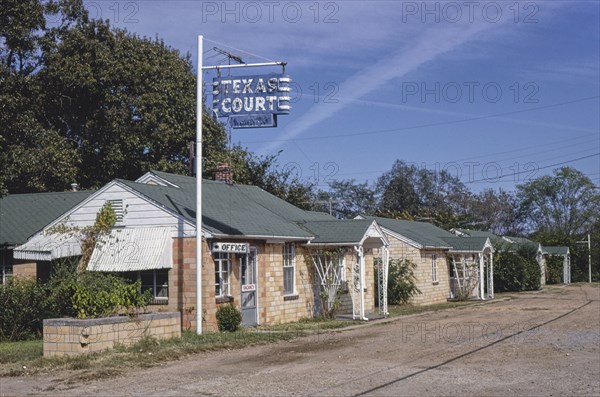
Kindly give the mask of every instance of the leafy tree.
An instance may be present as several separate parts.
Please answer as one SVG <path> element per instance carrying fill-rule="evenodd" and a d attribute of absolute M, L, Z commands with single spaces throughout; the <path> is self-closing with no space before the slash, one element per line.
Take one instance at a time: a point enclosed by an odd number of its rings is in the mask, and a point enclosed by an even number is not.
<path fill-rule="evenodd" d="M 389 172 L 382 175 L 377 181 L 376 192 L 379 202 L 378 209 L 380 214 L 387 215 L 393 214 L 416 219 L 429 220 L 444 228 L 460 227 L 468 223 L 470 218 L 465 205 L 471 198 L 471 193 L 459 179 L 444 170 L 438 172 L 417 167 L 398 160 Z"/>
<path fill-rule="evenodd" d="M 524 231 L 523 219 L 522 214 L 519 210 L 519 202 L 515 194 L 500 188 L 497 191 L 492 189 L 486 189 L 474 196 L 470 202 L 469 209 L 473 219 L 473 223 L 470 228 L 490 231 L 499 236 L 507 235 L 516 236 L 522 235 Z"/>
<path fill-rule="evenodd" d="M 374 191 L 370 188 L 366 182 L 362 183 L 358 183 L 353 179 L 347 180 L 333 181 L 329 182 L 329 191 L 320 190 L 315 195 L 312 209 L 329 213 L 331 203 L 331 212 L 333 216 L 342 219 L 350 219 L 360 214 L 373 215 L 377 214 L 377 202 Z"/>
<path fill-rule="evenodd" d="M 600 217 L 600 194 L 591 180 L 581 172 L 571 167 L 564 167 L 554 171 L 554 175 L 541 177 L 517 187 L 517 196 L 521 203 L 521 210 L 526 218 L 529 228 L 540 233 L 557 233 L 572 236 L 585 234 Z"/>

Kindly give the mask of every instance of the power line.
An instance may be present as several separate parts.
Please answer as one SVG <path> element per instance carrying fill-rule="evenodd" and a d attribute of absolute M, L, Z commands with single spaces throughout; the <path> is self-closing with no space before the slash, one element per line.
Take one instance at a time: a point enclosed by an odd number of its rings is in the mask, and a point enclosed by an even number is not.
<path fill-rule="evenodd" d="M 553 167 L 566 164 L 585 159 L 593 157 L 600 155 L 600 152 L 593 154 L 561 162 L 556 163 L 541 167 L 537 168 L 536 171 Z M 524 170 L 522 171 L 516 172 L 498 177 L 499 178 L 486 178 L 469 182 L 467 183 L 475 183 L 484 181 L 489 182 L 493 179 L 497 181 L 506 177 L 518 175 L 526 173 L 531 173 L 533 170 Z"/>
<path fill-rule="evenodd" d="M 517 156 L 499 159 L 490 159 L 497 153 L 492 153 L 474 157 L 448 161 L 445 163 L 465 163 L 465 161 L 477 158 L 487 158 L 492 162 L 499 163 L 526 157 L 532 156 L 531 153 Z M 355 175 L 364 174 L 383 173 L 390 170 L 372 170 L 370 171 L 363 171 L 348 173 L 340 173 L 336 175 Z M 544 151 L 544 154 L 555 151 L 562 150 L 566 148 L 587 144 L 593 141 L 586 141 L 575 144 L 547 150 Z M 591 150 L 595 150 L 595 148 L 587 148 L 587 149 L 567 154 L 566 156 L 558 156 L 564 158 L 569 156 L 576 155 L 587 152 Z M 521 150 L 528 150 L 532 148 L 537 148 L 545 146 L 549 146 L 557 144 L 564 141 L 559 141 L 553 144 L 529 146 Z M 540 159 L 529 161 L 532 162 L 540 162 L 557 158 L 557 156 L 552 156 L 553 157 Z M 503 153 L 509 153 L 512 151 L 500 152 Z M 415 162 L 407 162 L 411 164 Z M 422 164 L 426 164 L 423 161 Z M 435 163 L 439 165 L 439 162 Z"/>
<path fill-rule="evenodd" d="M 581 160 L 598 156 L 600 155 L 600 152 L 597 153 L 568 160 L 551 164 L 545 166 L 539 167 L 534 170 L 525 170 L 512 173 L 500 176 L 496 178 L 486 178 L 470 181 L 461 181 L 466 184 L 486 182 L 499 182 L 503 179 L 507 177 L 514 177 L 514 176 L 532 172 L 533 171 L 537 172 L 537 171 L 554 167 L 567 164 Z M 378 183 L 375 181 L 369 184 L 372 186 L 374 186 Z M 360 181 L 357 183 L 368 183 L 368 179 L 361 182 Z M 595 174 L 588 174 L 591 175 L 597 175 Z"/>
<path fill-rule="evenodd" d="M 286 139 L 277 139 L 246 141 L 242 141 L 245 143 L 256 143 L 279 142 L 315 140 L 370 135 L 404 131 L 408 130 L 432 127 L 456 124 L 492 118 L 524 113 L 577 103 L 600 98 L 600 96 L 592 96 L 569 101 L 563 102 L 520 110 L 492 114 L 480 116 L 465 118 L 457 120 L 430 123 L 404 127 L 390 129 L 374 130 L 366 132 L 361 132 L 332 135 L 322 135 L 314 137 L 305 137 Z"/>

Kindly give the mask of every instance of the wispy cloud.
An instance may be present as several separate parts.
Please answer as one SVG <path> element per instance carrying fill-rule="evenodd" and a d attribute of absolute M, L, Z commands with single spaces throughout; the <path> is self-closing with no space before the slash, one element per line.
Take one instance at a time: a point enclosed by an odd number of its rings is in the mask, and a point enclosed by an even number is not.
<path fill-rule="evenodd" d="M 280 148 L 282 141 L 294 138 L 346 108 L 349 104 L 380 88 L 393 79 L 401 77 L 416 70 L 421 66 L 471 40 L 483 31 L 495 25 L 485 24 L 471 24 L 460 26 L 438 25 L 428 30 L 418 38 L 410 48 L 395 54 L 390 58 L 384 59 L 358 72 L 339 84 L 339 95 L 347 100 L 332 104 L 323 105 L 317 104 L 312 107 L 280 135 L 277 140 L 266 145 L 258 151 L 268 153 Z"/>

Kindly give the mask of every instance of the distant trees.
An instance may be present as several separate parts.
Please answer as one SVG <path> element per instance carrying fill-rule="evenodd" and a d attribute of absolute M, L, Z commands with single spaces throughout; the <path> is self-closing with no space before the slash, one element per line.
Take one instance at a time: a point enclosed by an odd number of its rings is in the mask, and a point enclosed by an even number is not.
<path fill-rule="evenodd" d="M 600 219 L 600 193 L 597 186 L 586 176 L 578 170 L 568 167 L 564 167 L 554 171 L 554 175 L 540 177 L 532 181 L 517 187 L 517 194 L 522 211 L 525 215 L 529 231 L 535 231 L 539 233 L 557 233 L 569 236 L 581 235 L 590 229 L 592 225 Z"/>

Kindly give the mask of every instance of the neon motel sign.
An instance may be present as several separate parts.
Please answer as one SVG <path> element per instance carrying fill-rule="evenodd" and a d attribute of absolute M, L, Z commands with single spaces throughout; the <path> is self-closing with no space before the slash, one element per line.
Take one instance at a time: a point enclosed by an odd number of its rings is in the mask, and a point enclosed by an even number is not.
<path fill-rule="evenodd" d="M 291 78 L 282 74 L 269 74 L 267 75 L 243 76 L 229 76 L 225 78 L 217 77 L 213 79 L 212 87 L 213 101 L 213 112 L 219 117 L 228 118 L 232 128 L 276 127 L 277 123 L 277 115 L 288 115 L 291 109 L 290 102 L 290 88 Z"/>

